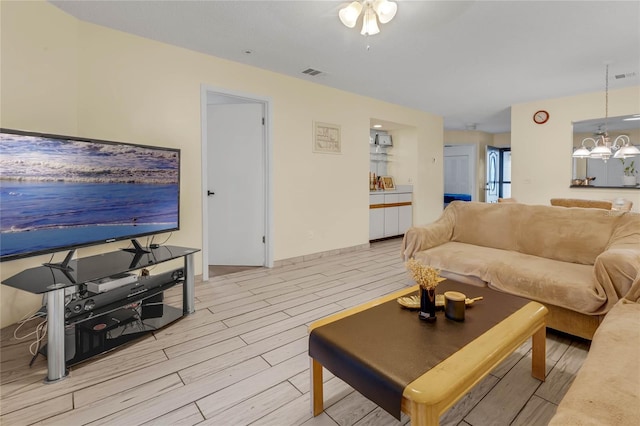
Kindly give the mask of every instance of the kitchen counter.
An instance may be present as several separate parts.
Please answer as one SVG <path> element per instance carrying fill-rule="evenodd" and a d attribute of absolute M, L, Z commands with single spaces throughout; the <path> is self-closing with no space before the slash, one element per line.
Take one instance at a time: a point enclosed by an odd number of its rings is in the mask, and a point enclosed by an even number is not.
<path fill-rule="evenodd" d="M 412 193 L 413 191 L 413 185 L 396 185 L 396 189 L 392 190 L 384 190 L 370 191 L 370 195 L 379 194 L 393 194 L 408 193 Z"/>
<path fill-rule="evenodd" d="M 632 186 L 607 186 L 585 185 L 570 185 L 570 188 L 582 188 L 609 189 L 613 189 L 617 190 L 620 189 L 622 190 L 627 189 L 640 189 L 640 185 Z"/>

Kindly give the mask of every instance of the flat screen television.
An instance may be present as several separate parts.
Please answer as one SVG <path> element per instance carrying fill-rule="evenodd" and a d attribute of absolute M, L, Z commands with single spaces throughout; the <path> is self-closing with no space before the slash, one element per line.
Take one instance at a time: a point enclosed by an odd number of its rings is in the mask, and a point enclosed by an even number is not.
<path fill-rule="evenodd" d="M 134 238 L 179 230 L 180 150 L 168 148 L 4 129 L 0 129 L 0 261 L 4 261 L 121 240 L 130 239 L 139 245 Z"/>

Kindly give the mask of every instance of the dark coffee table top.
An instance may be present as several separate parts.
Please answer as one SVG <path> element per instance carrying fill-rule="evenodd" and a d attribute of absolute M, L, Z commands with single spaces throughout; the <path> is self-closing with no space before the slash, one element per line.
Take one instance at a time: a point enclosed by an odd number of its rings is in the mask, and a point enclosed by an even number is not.
<path fill-rule="evenodd" d="M 483 296 L 483 300 L 475 303 L 467 308 L 464 322 L 458 322 L 447 319 L 442 311 L 437 311 L 437 321 L 431 323 L 419 320 L 417 310 L 404 309 L 394 299 L 317 327 L 312 324 L 309 342 L 309 355 L 372 401 L 399 419 L 403 392 L 407 385 L 511 315 L 529 303 L 529 300 L 489 289 L 446 280 L 437 287 L 438 295 L 450 290 L 462 292 L 470 298 Z"/>

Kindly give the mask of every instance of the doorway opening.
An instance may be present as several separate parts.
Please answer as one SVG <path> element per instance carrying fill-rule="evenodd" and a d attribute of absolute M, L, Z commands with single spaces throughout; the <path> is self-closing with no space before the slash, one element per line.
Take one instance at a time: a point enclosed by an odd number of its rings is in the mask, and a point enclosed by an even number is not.
<path fill-rule="evenodd" d="M 511 147 L 501 148 L 487 146 L 486 151 L 486 168 L 485 202 L 490 203 L 496 203 L 501 198 L 511 198 Z"/>
<path fill-rule="evenodd" d="M 201 112 L 202 194 L 202 236 L 203 280 L 208 280 L 212 266 L 239 267 L 273 266 L 272 215 L 272 192 L 271 103 L 270 99 L 204 86 L 201 89 Z"/>

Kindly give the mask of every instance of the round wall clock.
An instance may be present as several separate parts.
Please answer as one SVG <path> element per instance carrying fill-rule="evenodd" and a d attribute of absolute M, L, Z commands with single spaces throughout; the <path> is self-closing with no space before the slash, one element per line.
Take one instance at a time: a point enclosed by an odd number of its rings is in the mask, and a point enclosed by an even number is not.
<path fill-rule="evenodd" d="M 547 122 L 549 118 L 549 114 L 547 111 L 543 110 L 539 110 L 533 115 L 533 119 L 536 124 L 543 124 Z"/>

